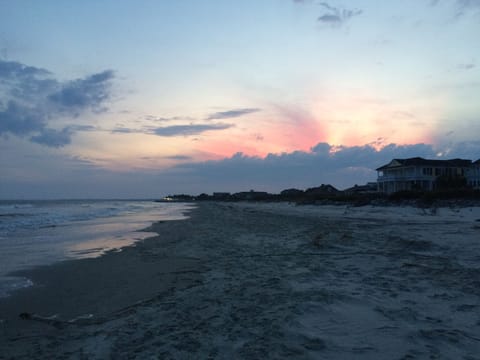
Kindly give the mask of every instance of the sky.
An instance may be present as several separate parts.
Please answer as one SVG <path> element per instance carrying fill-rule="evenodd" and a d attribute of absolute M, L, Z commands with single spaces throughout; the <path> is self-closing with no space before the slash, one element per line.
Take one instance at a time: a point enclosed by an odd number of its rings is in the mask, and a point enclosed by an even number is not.
<path fill-rule="evenodd" d="M 253 190 L 277 192 L 287 188 L 303 189 L 329 183 L 340 189 L 376 180 L 376 169 L 393 159 L 419 156 L 436 159 L 461 158 L 479 160 L 480 154 L 480 0 L 406 0 L 402 1 L 352 0 L 341 1 L 293 0 L 194 0 L 172 1 L 94 0 L 74 1 L 0 0 L 0 199 L 101 198 L 156 198 L 171 194 Z"/>

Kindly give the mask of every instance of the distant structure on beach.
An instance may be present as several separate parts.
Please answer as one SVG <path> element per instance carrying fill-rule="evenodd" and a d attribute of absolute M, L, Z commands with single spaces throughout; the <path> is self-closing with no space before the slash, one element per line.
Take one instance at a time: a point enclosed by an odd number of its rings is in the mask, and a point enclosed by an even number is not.
<path fill-rule="evenodd" d="M 393 159 L 391 162 L 376 169 L 378 174 L 377 183 L 379 192 L 388 194 L 400 191 L 432 191 L 438 189 L 448 189 L 464 187 L 470 187 L 476 189 L 480 188 L 480 160 L 475 161 L 463 159 L 439 160 L 426 159 L 419 157 L 404 159 Z"/>
<path fill-rule="evenodd" d="M 358 185 L 356 184 L 352 187 L 345 189 L 343 192 L 348 195 L 369 194 L 373 194 L 377 193 L 378 189 L 378 187 L 376 182 L 369 182 L 366 184 L 362 185 Z"/>
<path fill-rule="evenodd" d="M 359 206 L 366 204 L 373 200 L 384 200 L 390 198 L 390 194 L 399 193 L 393 196 L 409 199 L 425 195 L 424 193 L 438 190 L 436 196 L 457 196 L 457 198 L 466 197 L 480 199 L 480 159 L 474 162 L 467 159 L 435 160 L 415 157 L 404 159 L 393 159 L 387 164 L 376 169 L 378 173 L 377 181 L 371 182 L 361 185 L 356 184 L 352 187 L 340 190 L 329 184 L 324 184 L 304 190 L 293 188 L 286 189 L 277 194 L 252 190 L 233 193 L 227 192 L 215 192 L 211 195 L 204 193 L 195 196 L 183 194 L 169 195 L 158 201 L 178 201 L 182 202 L 199 201 L 290 201 L 305 204 L 336 202 L 342 201 L 353 202 Z"/>
<path fill-rule="evenodd" d="M 480 159 L 473 163 L 468 172 L 468 176 L 467 176 L 469 183 L 470 186 L 475 189 L 480 189 Z"/>

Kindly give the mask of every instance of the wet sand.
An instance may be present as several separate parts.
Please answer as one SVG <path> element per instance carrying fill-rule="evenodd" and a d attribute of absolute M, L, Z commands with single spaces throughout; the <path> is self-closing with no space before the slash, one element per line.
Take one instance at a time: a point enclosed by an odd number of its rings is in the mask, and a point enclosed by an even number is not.
<path fill-rule="evenodd" d="M 285 204 L 200 203 L 188 220 L 157 223 L 150 229 L 160 235 L 101 258 L 66 262 L 25 273 L 37 285 L 0 301 L 0 358 L 156 358 L 171 359 L 216 358 L 381 359 L 442 358 L 479 359 L 480 349 L 480 208 L 455 208 L 423 209 L 404 207 L 293 206 Z M 31 314 L 22 319 L 17 315 L 24 312 Z"/>

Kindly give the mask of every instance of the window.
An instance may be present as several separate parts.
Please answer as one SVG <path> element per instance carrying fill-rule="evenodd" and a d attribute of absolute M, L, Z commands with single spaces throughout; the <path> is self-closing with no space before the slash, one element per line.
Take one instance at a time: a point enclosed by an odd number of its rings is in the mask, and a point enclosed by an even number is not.
<path fill-rule="evenodd" d="M 423 168 L 423 175 L 432 175 L 433 171 L 432 173 L 432 168 Z"/>

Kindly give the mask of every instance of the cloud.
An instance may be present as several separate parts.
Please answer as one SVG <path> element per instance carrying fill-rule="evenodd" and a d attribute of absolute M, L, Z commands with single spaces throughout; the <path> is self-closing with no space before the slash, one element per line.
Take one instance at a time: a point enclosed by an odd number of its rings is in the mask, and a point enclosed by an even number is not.
<path fill-rule="evenodd" d="M 476 65 L 473 63 L 465 63 L 461 64 L 458 64 L 457 67 L 458 69 L 463 70 L 470 70 L 474 68 L 475 68 Z"/>
<path fill-rule="evenodd" d="M 186 136 L 198 135 L 204 132 L 212 131 L 224 130 L 235 126 L 233 124 L 219 123 L 214 124 L 197 124 L 179 125 L 175 125 L 160 127 L 145 127 L 140 129 L 130 128 L 119 126 L 110 131 L 113 133 L 126 134 L 145 134 L 156 135 L 165 137 Z"/>
<path fill-rule="evenodd" d="M 318 3 L 323 8 L 325 13 L 316 19 L 321 23 L 326 24 L 332 26 L 339 26 L 343 24 L 353 17 L 362 14 L 362 10 L 355 9 L 351 10 L 335 7 L 325 2 Z"/>
<path fill-rule="evenodd" d="M 389 162 L 394 158 L 407 158 L 420 156 L 425 158 L 442 159 L 460 157 L 474 160 L 480 152 L 480 141 L 465 143 L 458 143 L 454 145 L 438 147 L 423 143 L 408 145 L 389 144 L 380 148 L 369 144 L 361 146 L 333 146 L 327 143 L 319 143 L 308 151 L 295 151 L 288 153 L 270 154 L 264 158 L 249 156 L 239 153 L 225 159 L 195 163 L 184 163 L 172 169 L 171 176 L 176 170 L 180 174 L 186 174 L 200 184 L 197 191 L 237 191 L 255 189 L 275 192 L 287 188 L 294 187 L 303 189 L 325 183 L 329 183 L 341 189 L 375 180 L 377 175 L 375 169 Z"/>
<path fill-rule="evenodd" d="M 29 80 L 36 79 L 39 77 L 50 76 L 51 74 L 50 72 L 44 69 L 34 67 L 25 65 L 17 62 L 0 60 L 0 78 L 4 80 L 15 80 L 22 79 Z"/>
<path fill-rule="evenodd" d="M 332 14 L 326 14 L 321 16 L 317 18 L 317 20 L 324 23 L 339 24 L 342 22 L 342 18 L 340 16 Z"/>
<path fill-rule="evenodd" d="M 212 120 L 225 119 L 234 118 L 253 113 L 261 111 L 261 109 L 255 108 L 244 108 L 240 109 L 235 109 L 221 112 L 217 112 L 212 114 L 207 117 L 207 120 Z"/>
<path fill-rule="evenodd" d="M 111 171 L 98 167 L 99 159 L 92 159 L 84 157 L 71 157 L 60 152 L 37 153 L 33 159 L 31 148 L 27 150 L 12 143 L 0 143 L 0 150 L 16 156 L 0 156 L 0 167 L 5 171 L 0 171 L 0 198 L 79 198 L 159 198 L 170 193 L 182 193 L 199 194 L 203 192 L 226 191 L 235 192 L 253 189 L 274 192 L 293 187 L 301 189 L 329 183 L 340 189 L 375 180 L 377 175 L 375 169 L 387 163 L 394 158 L 405 158 L 419 156 L 427 158 L 448 159 L 459 157 L 474 160 L 480 157 L 480 140 L 433 147 L 427 144 L 400 145 L 390 144 L 378 150 L 369 145 L 349 147 L 336 147 L 326 143 L 320 143 L 308 151 L 296 151 L 280 154 L 271 154 L 264 158 L 248 156 L 240 153 L 222 160 L 196 163 L 180 155 L 181 164 L 168 169 L 156 170 L 139 169 L 135 171 Z M 16 169 L 21 169 L 23 176 L 19 177 Z M 142 178 L 142 186 L 138 186 L 138 178 Z M 159 159 L 154 156 L 151 160 Z M 33 161 L 36 166 L 31 166 Z"/>
<path fill-rule="evenodd" d="M 46 128 L 41 130 L 39 134 L 31 137 L 30 140 L 33 142 L 51 147 L 59 148 L 64 146 L 70 144 L 71 140 L 71 136 L 74 132 L 69 128 L 67 127 L 61 130 L 50 129 Z"/>
<path fill-rule="evenodd" d="M 339 7 L 336 7 L 326 2 L 318 2 L 316 3 L 311 0 L 293 0 L 294 3 L 301 4 L 315 4 L 321 7 L 324 13 L 316 18 L 318 22 L 332 27 L 338 27 L 344 24 L 350 19 L 355 16 L 361 15 L 363 11 L 358 9 L 353 9 L 351 10 Z"/>
<path fill-rule="evenodd" d="M 115 76 L 112 70 L 107 70 L 100 73 L 94 74 L 82 79 L 77 79 L 66 83 L 61 86 L 61 89 L 49 95 L 48 99 L 64 111 L 83 111 L 90 109 L 97 112 L 106 110 L 101 106 L 109 97 L 109 91 L 110 81 Z"/>
<path fill-rule="evenodd" d="M 319 5 L 324 8 L 328 11 L 330 11 L 336 13 L 339 11 L 338 8 L 336 8 L 329 4 L 325 2 L 321 2 L 317 5 Z"/>
<path fill-rule="evenodd" d="M 164 122 L 183 121 L 191 121 L 195 120 L 194 118 L 187 116 L 178 116 L 166 117 L 162 117 L 151 115 L 147 115 L 143 118 L 146 120 L 154 122 Z"/>
<path fill-rule="evenodd" d="M 98 112 L 105 110 L 105 103 L 110 97 L 110 85 L 114 75 L 113 71 L 108 70 L 70 81 L 62 82 L 54 78 L 52 73 L 44 69 L 25 65 L 18 62 L 0 60 L 0 136 L 9 134 L 23 138 L 27 137 L 33 142 L 52 147 L 61 147 L 71 143 L 71 136 L 77 131 L 92 131 L 90 127 L 80 126 L 72 126 L 59 129 L 53 124 L 61 118 L 70 117 L 72 118 L 89 111 Z"/>
<path fill-rule="evenodd" d="M 145 131 L 142 131 L 135 129 L 123 127 L 117 127 L 110 132 L 115 133 L 126 134 L 135 133 L 142 133 Z"/>
<path fill-rule="evenodd" d="M 181 155 L 171 155 L 173 156 L 169 156 L 165 157 L 166 159 L 175 160 L 183 161 L 192 160 L 192 158 L 191 156 Z"/>
<path fill-rule="evenodd" d="M 471 9 L 480 9 L 480 0 L 457 0 L 456 2 L 460 9 L 470 10 Z"/>
<path fill-rule="evenodd" d="M 176 125 L 163 127 L 159 127 L 155 129 L 153 129 L 152 133 L 159 136 L 169 137 L 180 136 L 187 136 L 196 135 L 207 131 L 218 130 L 224 130 L 230 128 L 234 126 L 233 124 L 219 123 L 215 124 L 200 124 L 180 125 Z"/>
<path fill-rule="evenodd" d="M 44 114 L 40 113 L 33 109 L 11 100 L 4 106 L 2 111 L 0 111 L 0 135 L 8 133 L 21 137 L 27 134 L 40 131 L 46 127 L 46 120 Z"/>
<path fill-rule="evenodd" d="M 455 6 L 455 18 L 459 18 L 469 13 L 476 13 L 480 12 L 480 0 L 454 0 L 449 3 Z M 447 2 L 446 0 L 431 0 L 430 3 L 431 6 L 435 6 Z"/>

